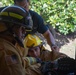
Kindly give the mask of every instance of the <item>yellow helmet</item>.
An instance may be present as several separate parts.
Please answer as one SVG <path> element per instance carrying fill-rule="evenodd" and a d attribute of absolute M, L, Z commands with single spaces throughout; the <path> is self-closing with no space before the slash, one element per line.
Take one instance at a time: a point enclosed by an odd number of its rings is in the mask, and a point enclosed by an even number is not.
<path fill-rule="evenodd" d="M 42 45 L 42 42 L 38 36 L 34 35 L 28 34 L 24 40 L 24 47 L 27 48 L 25 47 L 29 48 L 38 46 Z"/>

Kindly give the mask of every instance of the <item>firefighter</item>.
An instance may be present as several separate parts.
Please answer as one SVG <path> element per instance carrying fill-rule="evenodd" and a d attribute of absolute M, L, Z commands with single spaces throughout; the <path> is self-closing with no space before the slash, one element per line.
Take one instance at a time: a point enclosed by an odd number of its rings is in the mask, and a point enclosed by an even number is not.
<path fill-rule="evenodd" d="M 24 46 L 26 49 L 27 56 L 33 56 L 31 57 L 39 58 L 43 61 L 47 61 L 51 60 L 52 61 L 58 58 L 68 56 L 64 54 L 59 52 L 55 52 L 53 56 L 52 53 L 52 51 L 46 50 L 44 46 L 44 44 L 40 38 L 36 35 L 33 35 L 29 34 L 25 37 L 24 42 Z"/>
<path fill-rule="evenodd" d="M 9 6 L 3 9 L 0 14 L 0 75 L 26 75 L 25 72 L 26 74 L 25 69 L 26 65 L 29 65 L 31 61 L 30 61 L 28 57 L 25 57 L 26 55 L 23 43 L 23 38 L 24 40 L 25 34 L 28 32 L 26 31 L 31 31 L 32 27 L 31 19 L 29 13 L 24 9 L 18 6 L 14 5 L 13 6 Z M 32 57 L 33 61 L 34 61 L 34 60 Z"/>
<path fill-rule="evenodd" d="M 59 52 L 55 52 L 53 56 L 52 51 L 46 50 L 44 46 L 44 43 L 42 42 L 42 40 L 40 40 L 40 38 L 36 35 L 35 34 L 29 34 L 26 36 L 23 42 L 24 46 L 26 50 L 26 53 L 27 53 L 27 57 L 34 57 L 39 60 L 38 61 L 39 63 L 36 63 L 32 65 L 29 68 L 26 68 L 26 73 L 27 73 L 27 75 L 32 75 L 33 74 L 33 75 L 43 75 L 40 68 L 41 67 L 41 64 L 42 62 L 46 62 L 46 61 L 53 61 L 59 58 L 66 57 L 68 56 L 62 53 Z M 31 72 L 34 72 L 34 73 Z M 31 71 L 30 70 L 31 70 Z M 32 74 L 31 73 L 32 73 Z"/>

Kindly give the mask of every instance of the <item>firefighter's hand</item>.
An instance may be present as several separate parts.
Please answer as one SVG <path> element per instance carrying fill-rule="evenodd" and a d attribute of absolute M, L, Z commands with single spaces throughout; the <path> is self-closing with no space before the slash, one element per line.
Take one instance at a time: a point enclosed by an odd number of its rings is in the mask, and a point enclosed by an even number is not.
<path fill-rule="evenodd" d="M 56 45 L 51 45 L 51 50 L 54 51 L 59 52 L 59 47 Z"/>

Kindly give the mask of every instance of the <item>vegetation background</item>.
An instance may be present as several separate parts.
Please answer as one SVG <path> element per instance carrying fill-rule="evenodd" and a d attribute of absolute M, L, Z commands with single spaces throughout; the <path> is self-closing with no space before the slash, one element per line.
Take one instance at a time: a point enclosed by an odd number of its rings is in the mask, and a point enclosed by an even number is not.
<path fill-rule="evenodd" d="M 52 26 L 55 31 L 55 34 L 52 30 L 52 33 L 56 35 L 55 36 L 56 41 L 60 48 L 60 51 L 65 53 L 71 57 L 75 58 L 75 54 L 76 38 L 76 0 L 30 0 L 31 2 L 31 7 L 30 5 L 31 10 L 33 10 L 40 14 L 42 16 L 44 20 L 45 24 L 50 24 L 48 25 Z M 0 0 L 0 6 L 9 6 L 14 4 L 13 0 Z"/>

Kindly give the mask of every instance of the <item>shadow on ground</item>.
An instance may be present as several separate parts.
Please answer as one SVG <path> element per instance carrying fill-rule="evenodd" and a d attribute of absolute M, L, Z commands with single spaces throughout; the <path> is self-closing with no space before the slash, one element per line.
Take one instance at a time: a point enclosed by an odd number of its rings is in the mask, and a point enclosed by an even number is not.
<path fill-rule="evenodd" d="M 58 45 L 60 49 L 61 47 L 62 46 L 69 43 L 71 39 L 72 42 L 75 38 L 76 40 L 76 32 L 72 33 L 68 35 L 63 35 L 59 33 L 56 32 L 56 37 L 55 35 L 57 45 Z"/>

